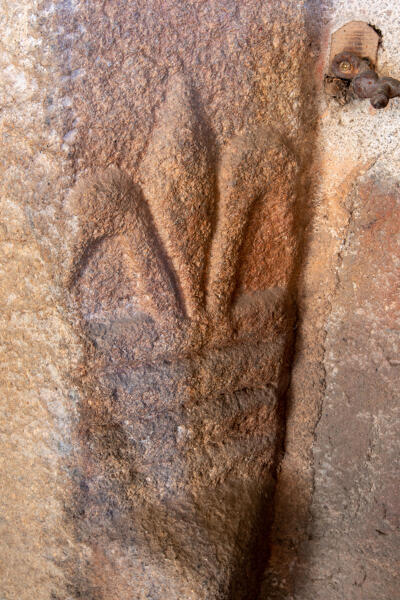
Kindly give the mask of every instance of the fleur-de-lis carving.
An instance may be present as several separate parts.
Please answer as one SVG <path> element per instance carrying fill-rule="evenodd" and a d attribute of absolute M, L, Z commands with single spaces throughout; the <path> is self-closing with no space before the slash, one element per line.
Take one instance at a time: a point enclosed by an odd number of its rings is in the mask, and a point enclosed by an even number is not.
<path fill-rule="evenodd" d="M 157 122 L 136 178 L 140 186 L 126 173 L 115 167 L 108 167 L 104 172 L 80 179 L 72 197 L 73 211 L 78 219 L 78 237 L 73 254 L 73 263 L 69 276 L 69 286 L 76 290 L 80 287 L 79 302 L 84 318 L 92 324 L 101 320 L 103 331 L 119 317 L 126 322 L 147 315 L 155 322 L 186 323 L 186 336 L 210 322 L 214 332 L 226 331 L 226 321 L 243 321 L 243 311 L 263 311 L 262 305 L 276 303 L 279 293 L 269 291 L 255 285 L 247 302 L 241 301 L 237 289 L 244 244 L 251 220 L 257 219 L 257 209 L 269 202 L 282 186 L 282 164 L 286 170 L 284 177 L 287 182 L 284 199 L 289 209 L 293 200 L 296 175 L 296 161 L 287 145 L 276 132 L 265 128 L 248 129 L 233 137 L 216 158 L 194 100 L 189 89 L 181 78 L 175 76 L 157 118 Z M 267 245 L 285 243 L 279 240 L 264 240 Z"/>
<path fill-rule="evenodd" d="M 296 159 L 279 134 L 263 128 L 243 130 L 216 152 L 190 88 L 178 76 L 174 77 L 139 168 L 133 176 L 113 166 L 80 180 L 72 195 L 72 210 L 78 221 L 67 282 L 79 308 L 86 331 L 100 360 L 88 361 L 91 380 L 105 392 L 88 414 L 92 453 L 85 468 L 90 485 L 80 501 L 97 520 L 81 526 L 88 540 L 96 537 L 102 573 L 93 579 L 103 579 L 104 564 L 110 560 L 113 587 L 118 571 L 116 559 L 133 565 L 132 591 L 140 580 L 144 595 L 150 589 L 156 572 L 167 584 L 169 597 L 186 597 L 186 589 L 196 589 L 196 598 L 227 598 L 235 585 L 231 575 L 237 554 L 243 556 L 254 542 L 248 535 L 253 529 L 242 524 L 257 519 L 271 493 L 279 425 L 278 403 L 290 321 L 289 296 L 285 287 L 295 241 L 291 226 L 296 185 Z M 180 576 L 179 560 L 193 573 L 186 582 Z M 142 571 L 143 563 L 158 563 L 150 577 Z M 111 538 L 113 542 L 112 559 L 105 558 Z M 169 560 L 165 547 L 180 559 Z M 134 522 L 135 542 L 128 536 Z M 198 548 L 206 549 L 203 557 L 197 557 Z M 252 260 L 258 265 L 253 276 Z M 108 512 L 118 516 L 110 520 Z"/>

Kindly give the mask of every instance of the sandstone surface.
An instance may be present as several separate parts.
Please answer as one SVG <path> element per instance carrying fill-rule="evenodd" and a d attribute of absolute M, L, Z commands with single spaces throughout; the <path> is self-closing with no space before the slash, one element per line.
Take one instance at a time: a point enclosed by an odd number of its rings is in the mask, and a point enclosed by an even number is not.
<path fill-rule="evenodd" d="M 360 101 L 341 107 L 323 97 L 323 81 L 331 32 L 355 17 L 372 22 L 384 35 L 379 57 L 382 74 L 399 76 L 400 54 L 393 20 L 399 9 L 367 1 L 361 10 L 353 1 L 151 1 L 17 0 L 2 7 L 1 146 L 1 335 L 2 345 L 0 598 L 6 600 L 233 600 L 388 599 L 396 596 L 399 508 L 396 499 L 398 436 L 398 173 L 399 99 L 377 114 Z"/>

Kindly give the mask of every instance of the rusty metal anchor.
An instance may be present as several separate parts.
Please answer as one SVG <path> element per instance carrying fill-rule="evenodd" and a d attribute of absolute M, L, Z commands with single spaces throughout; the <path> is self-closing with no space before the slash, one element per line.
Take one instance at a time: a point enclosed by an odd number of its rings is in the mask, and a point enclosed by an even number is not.
<path fill-rule="evenodd" d="M 400 96 L 400 81 L 390 77 L 383 77 L 379 78 L 368 59 L 364 59 L 350 52 L 343 52 L 334 56 L 330 66 L 331 72 L 338 78 L 351 81 L 350 87 L 358 98 L 369 98 L 371 103 L 374 108 L 379 109 L 386 107 L 390 99 L 396 97 Z"/>

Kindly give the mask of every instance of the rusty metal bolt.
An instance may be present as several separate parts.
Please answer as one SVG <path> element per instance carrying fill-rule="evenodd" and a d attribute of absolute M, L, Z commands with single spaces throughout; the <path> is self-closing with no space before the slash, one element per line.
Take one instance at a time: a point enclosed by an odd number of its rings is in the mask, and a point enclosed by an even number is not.
<path fill-rule="evenodd" d="M 375 95 L 375 96 L 371 97 L 370 101 L 372 106 L 376 109 L 381 109 L 386 107 L 389 101 L 389 97 L 384 94 L 386 93 L 380 92 Z"/>
<path fill-rule="evenodd" d="M 364 65 L 364 61 L 357 56 L 349 52 L 344 52 L 335 56 L 332 62 L 331 66 L 331 70 L 334 75 L 343 79 L 352 79 L 363 69 Z"/>
<path fill-rule="evenodd" d="M 354 91 L 359 98 L 370 98 L 374 95 L 381 90 L 377 89 L 377 86 L 379 79 L 378 75 L 373 71 L 369 70 L 360 74 L 353 79 L 352 86 Z"/>
<path fill-rule="evenodd" d="M 390 99 L 395 97 L 400 96 L 400 81 L 390 77 L 385 77 L 379 78 L 376 72 L 372 69 L 369 61 L 361 58 L 349 52 L 344 52 L 335 56 L 331 65 L 331 71 L 335 76 L 345 80 L 351 80 L 350 87 L 359 98 L 369 98 L 373 107 L 377 109 L 381 109 L 386 107 Z"/>
<path fill-rule="evenodd" d="M 349 73 L 351 70 L 352 72 L 352 66 L 350 62 L 348 61 L 343 61 L 339 64 L 339 68 L 342 73 Z"/>

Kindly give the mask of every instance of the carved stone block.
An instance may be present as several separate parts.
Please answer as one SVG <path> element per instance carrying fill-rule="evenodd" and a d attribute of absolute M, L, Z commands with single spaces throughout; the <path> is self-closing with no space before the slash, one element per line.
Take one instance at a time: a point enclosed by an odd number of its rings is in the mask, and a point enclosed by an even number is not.
<path fill-rule="evenodd" d="M 96 550 L 96 560 L 86 567 L 87 584 L 77 575 L 79 591 L 85 597 L 93 585 L 101 598 L 111 584 L 120 597 L 146 598 L 156 586 L 157 598 L 213 598 L 244 597 L 257 579 L 265 554 L 267 525 L 270 519 L 275 470 L 281 437 L 282 394 L 286 386 L 294 307 L 288 288 L 296 246 L 292 223 L 296 186 L 297 160 L 280 136 L 271 129 L 246 130 L 230 139 L 216 161 L 209 148 L 204 124 L 199 120 L 190 90 L 182 78 L 173 77 L 135 181 L 115 166 L 81 179 L 72 194 L 71 210 L 79 219 L 67 281 L 88 342 L 81 428 L 81 475 L 70 513 L 76 515 L 79 539 Z"/>

